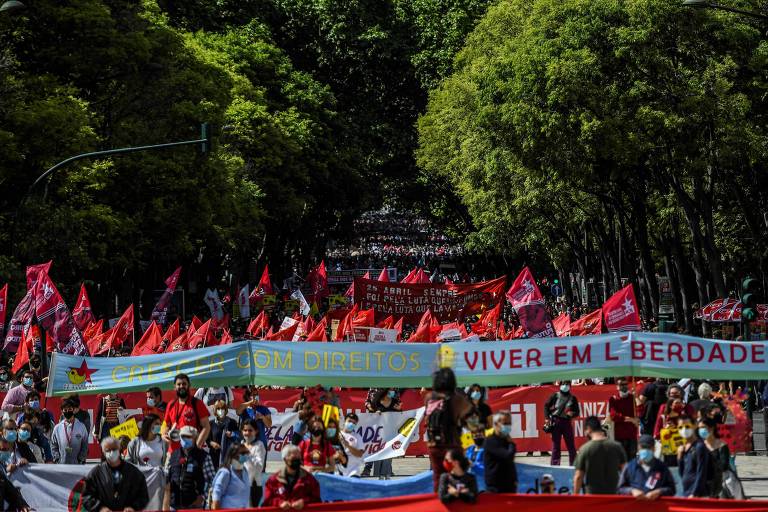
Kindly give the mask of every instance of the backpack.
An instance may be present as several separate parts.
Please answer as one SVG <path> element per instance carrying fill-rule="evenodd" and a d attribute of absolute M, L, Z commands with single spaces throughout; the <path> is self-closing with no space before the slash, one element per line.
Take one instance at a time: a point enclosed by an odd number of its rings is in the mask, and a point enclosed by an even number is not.
<path fill-rule="evenodd" d="M 427 437 L 430 444 L 443 446 L 451 444 L 455 441 L 454 437 L 451 432 L 452 417 L 450 404 L 451 396 L 439 397 L 433 393 L 431 398 L 427 403 L 426 407 L 427 423 Z"/>
<path fill-rule="evenodd" d="M 200 426 L 200 418 L 198 413 L 196 404 L 199 399 L 193 396 L 189 396 L 189 404 L 192 408 L 194 412 L 196 425 Z M 174 399 L 168 404 L 167 409 L 171 409 L 175 407 L 178 402 L 178 399 Z M 179 417 L 178 413 L 176 417 L 173 422 L 177 425 L 177 429 L 178 428 Z"/>

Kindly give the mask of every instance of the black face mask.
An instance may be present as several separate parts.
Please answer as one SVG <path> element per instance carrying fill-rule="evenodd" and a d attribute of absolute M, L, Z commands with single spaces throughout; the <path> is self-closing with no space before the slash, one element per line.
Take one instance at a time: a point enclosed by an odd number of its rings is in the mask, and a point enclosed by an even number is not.
<path fill-rule="evenodd" d="M 288 463 L 288 467 L 292 469 L 293 470 L 298 470 L 301 466 L 301 459 L 296 458 L 298 459 L 293 459 Z"/>
<path fill-rule="evenodd" d="M 323 435 L 323 429 L 321 428 L 316 428 L 311 431 L 312 435 L 316 436 L 318 437 Z"/>
<path fill-rule="evenodd" d="M 70 419 L 74 416 L 74 412 L 70 410 L 68 411 L 64 411 L 63 414 L 64 418 L 68 420 Z"/>
<path fill-rule="evenodd" d="M 176 392 L 177 397 L 183 399 L 187 398 L 188 394 L 188 390 L 184 388 L 179 388 L 181 389 L 177 389 Z"/>
<path fill-rule="evenodd" d="M 479 447 L 482 447 L 484 443 L 484 438 L 474 438 L 473 440 L 475 445 Z"/>

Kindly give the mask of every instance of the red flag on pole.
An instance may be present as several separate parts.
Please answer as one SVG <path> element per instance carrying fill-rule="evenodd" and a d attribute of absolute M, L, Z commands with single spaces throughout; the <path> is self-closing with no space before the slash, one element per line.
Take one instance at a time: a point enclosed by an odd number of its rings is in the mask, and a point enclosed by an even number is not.
<path fill-rule="evenodd" d="M 562 337 L 569 336 L 571 327 L 571 318 L 567 313 L 563 312 L 557 317 L 553 321 L 553 327 L 557 336 Z"/>
<path fill-rule="evenodd" d="M 41 273 L 49 274 L 52 263 L 52 260 L 45 263 L 35 265 L 27 266 L 26 271 L 27 289 L 30 290 L 34 289 L 36 283 Z"/>
<path fill-rule="evenodd" d="M 165 326 L 167 323 L 167 316 L 173 294 L 174 294 L 179 280 L 182 269 L 180 265 L 165 281 L 166 287 L 165 291 L 158 301 L 151 315 L 151 320 L 156 321 L 161 326 Z"/>
<path fill-rule="evenodd" d="M 413 282 L 413 279 L 416 273 L 417 273 L 418 267 L 416 267 L 408 272 L 408 273 L 401 281 L 401 283 L 409 284 Z"/>
<path fill-rule="evenodd" d="M 81 286 L 75 306 L 73 310 L 73 317 L 76 325 L 82 332 L 86 327 L 96 321 L 92 311 L 90 302 L 84 283 Z"/>
<path fill-rule="evenodd" d="M 641 331 L 641 324 L 639 311 L 632 284 L 629 284 L 609 298 L 604 304 L 602 309 L 605 319 L 606 328 L 609 332 L 626 331 Z"/>
<path fill-rule="evenodd" d="M 602 309 L 598 309 L 570 323 L 570 336 L 596 335 L 602 333 Z"/>
<path fill-rule="evenodd" d="M 40 331 L 38 325 L 31 325 L 27 324 L 24 328 L 22 335 L 22 339 L 14 360 L 14 363 L 11 370 L 13 374 L 17 374 L 30 360 L 30 353 L 33 351 L 36 344 L 40 339 Z"/>
<path fill-rule="evenodd" d="M 324 316 L 317 324 L 313 330 L 309 332 L 307 336 L 306 341 L 317 342 L 327 342 L 328 338 L 326 330 L 327 326 L 327 318 Z"/>
<path fill-rule="evenodd" d="M 117 348 L 123 345 L 127 339 L 134 331 L 134 307 L 131 303 L 128 308 L 124 312 L 110 331 L 111 331 L 108 340 L 109 348 Z"/>
<path fill-rule="evenodd" d="M 4 334 L 7 310 L 8 288 L 7 282 L 0 291 L 0 337 Z"/>
<path fill-rule="evenodd" d="M 180 321 L 178 317 L 174 321 L 168 328 L 163 336 L 163 338 L 167 340 L 172 341 L 178 337 L 180 332 Z"/>
<path fill-rule="evenodd" d="M 527 334 L 528 338 L 555 337 L 555 333 L 552 324 L 551 318 L 545 307 L 544 300 L 529 269 L 525 267 L 506 294 L 508 300 L 516 312 L 521 322 L 521 326 Z"/>
<path fill-rule="evenodd" d="M 99 320 L 90 324 L 86 328 L 83 332 L 83 339 L 87 342 L 95 336 L 101 335 L 103 331 L 103 326 L 104 320 L 100 318 Z"/>
<path fill-rule="evenodd" d="M 83 341 L 81 333 L 76 326 L 69 309 L 64 302 L 61 296 L 47 273 L 41 272 L 37 277 L 34 290 L 35 300 L 35 314 L 39 324 L 52 338 L 57 352 L 75 355 L 88 355 L 88 351 Z"/>
<path fill-rule="evenodd" d="M 144 333 L 138 343 L 134 347 L 130 355 L 132 356 L 149 355 L 157 354 L 157 350 L 160 346 L 163 339 L 160 328 L 156 322 L 152 321 L 150 325 Z"/>
<path fill-rule="evenodd" d="M 214 329 L 212 319 L 209 319 L 193 332 L 188 335 L 187 344 L 190 349 L 198 348 L 198 346 L 207 346 L 216 341 L 213 334 Z"/>
<path fill-rule="evenodd" d="M 316 268 L 311 271 L 307 277 L 307 280 L 312 289 L 313 300 L 318 301 L 324 297 L 328 296 L 329 293 L 326 268 L 323 260 Z"/>
<path fill-rule="evenodd" d="M 359 310 L 359 307 L 356 303 L 346 316 L 342 319 L 337 328 L 336 335 L 333 341 L 344 341 L 345 337 L 352 335 L 351 326 L 352 319 L 355 317 Z"/>
<path fill-rule="evenodd" d="M 186 331 L 180 335 L 169 343 L 166 349 L 165 353 L 171 353 L 176 352 L 183 351 L 188 349 L 188 331 Z"/>
<path fill-rule="evenodd" d="M 268 265 L 265 265 L 261 278 L 257 286 L 253 290 L 250 295 L 249 299 L 251 303 L 255 303 L 266 295 L 270 295 L 274 293 L 269 276 Z"/>
<path fill-rule="evenodd" d="M 250 323 L 248 327 L 246 332 L 252 336 L 257 338 L 261 338 L 269 327 L 270 323 L 265 311 L 262 310 Z"/>
<path fill-rule="evenodd" d="M 442 328 L 438 320 L 434 316 L 431 311 L 431 309 L 428 309 L 423 315 L 415 332 L 409 337 L 408 342 L 435 342 L 438 334 L 441 332 Z"/>
<path fill-rule="evenodd" d="M 390 315 L 384 319 L 376 325 L 377 328 L 388 329 L 393 329 L 394 323 L 395 323 L 394 316 Z"/>
<path fill-rule="evenodd" d="M 483 312 L 480 318 L 477 322 L 471 324 L 471 331 L 479 336 L 485 337 L 488 339 L 497 339 L 497 328 L 500 318 L 502 304 L 500 301 L 496 306 Z"/>
<path fill-rule="evenodd" d="M 398 321 L 395 323 L 393 328 L 397 330 L 398 331 L 397 336 L 397 341 L 401 341 L 402 339 L 402 334 L 404 317 L 400 317 Z"/>
<path fill-rule="evenodd" d="M 219 342 L 219 345 L 233 344 L 233 338 L 229 330 L 225 328 L 223 331 L 221 339 Z"/>
<path fill-rule="evenodd" d="M 354 280 L 353 282 L 349 287 L 345 293 L 344 296 L 349 299 L 353 301 L 354 301 Z M 365 275 L 364 273 L 363 279 L 370 279 L 370 272 L 366 271 Z"/>
<path fill-rule="evenodd" d="M 380 282 L 390 282 L 387 270 L 389 270 L 385 266 L 381 271 L 381 272 L 377 279 Z"/>

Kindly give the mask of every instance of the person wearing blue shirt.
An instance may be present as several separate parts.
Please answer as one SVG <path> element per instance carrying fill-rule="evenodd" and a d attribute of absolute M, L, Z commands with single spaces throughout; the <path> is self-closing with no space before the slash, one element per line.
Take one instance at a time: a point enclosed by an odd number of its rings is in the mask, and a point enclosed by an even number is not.
<path fill-rule="evenodd" d="M 712 465 L 710 460 L 711 456 L 709 450 L 698 434 L 690 417 L 681 416 L 678 420 L 679 431 L 686 444 L 678 449 L 678 465 L 683 491 L 683 497 L 710 497 L 709 483 L 713 476 Z"/>
<path fill-rule="evenodd" d="M 624 495 L 631 495 L 639 499 L 655 500 L 662 496 L 675 496 L 675 482 L 669 469 L 662 461 L 654 457 L 654 438 L 650 435 L 641 435 L 638 444 L 639 448 L 637 457 L 633 458 L 624 468 L 620 477 L 618 493 Z"/>
<path fill-rule="evenodd" d="M 230 509 L 241 509 L 249 507 L 251 481 L 245 466 L 250 457 L 250 451 L 244 444 L 236 443 L 231 446 L 227 452 L 225 460 L 221 468 L 217 472 L 212 483 L 211 510 Z"/>
<path fill-rule="evenodd" d="M 268 408 L 260 404 L 260 399 L 257 388 L 254 386 L 244 392 L 244 402 L 237 407 L 236 411 L 241 420 L 241 425 L 243 420 L 250 419 L 255 420 L 259 428 L 258 432 L 259 438 L 264 444 L 265 447 L 268 446 L 267 439 L 267 429 L 271 428 L 272 424 L 271 412 Z"/>

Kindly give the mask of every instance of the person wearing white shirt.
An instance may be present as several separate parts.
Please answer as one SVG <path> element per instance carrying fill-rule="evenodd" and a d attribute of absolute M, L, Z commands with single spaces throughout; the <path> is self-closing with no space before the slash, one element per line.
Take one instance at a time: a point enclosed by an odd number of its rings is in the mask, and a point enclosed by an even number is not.
<path fill-rule="evenodd" d="M 54 463 L 63 464 L 85 464 L 87 458 L 88 442 L 88 433 L 84 424 L 75 418 L 74 413 L 77 406 L 69 399 L 65 399 L 62 404 L 61 408 L 62 412 L 62 419 L 54 428 L 51 437 L 51 449 Z"/>
<path fill-rule="evenodd" d="M 248 418 L 244 420 L 241 428 L 241 432 L 243 439 L 243 444 L 248 448 L 250 455 L 245 463 L 245 467 L 248 473 L 251 484 L 250 495 L 251 507 L 258 507 L 263 494 L 262 479 L 266 458 L 266 448 L 259 437 L 259 428 L 256 420 Z"/>
<path fill-rule="evenodd" d="M 127 453 L 126 460 L 137 466 L 150 466 L 160 468 L 165 467 L 165 459 L 168 449 L 167 445 L 160 435 L 162 420 L 156 415 L 152 414 L 148 414 L 143 419 L 139 436 L 130 441 L 127 448 Z"/>
<path fill-rule="evenodd" d="M 344 448 L 347 453 L 347 463 L 346 467 L 340 467 L 343 476 L 360 477 L 364 464 L 363 458 L 364 452 L 364 443 L 362 439 L 356 432 L 357 426 L 359 419 L 355 413 L 349 413 L 345 418 L 344 428 L 339 437 Z"/>

